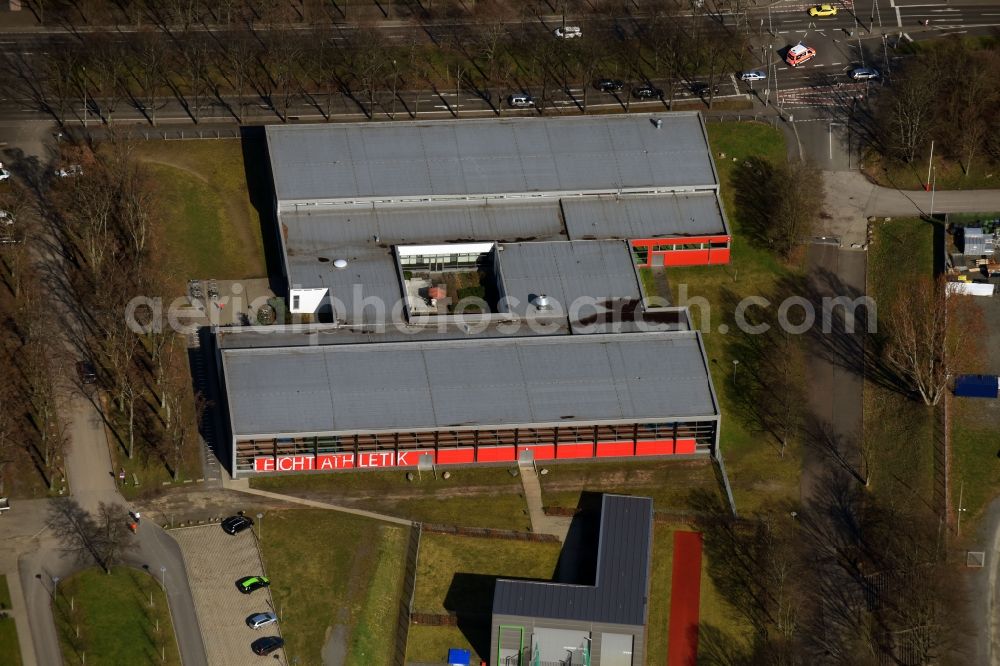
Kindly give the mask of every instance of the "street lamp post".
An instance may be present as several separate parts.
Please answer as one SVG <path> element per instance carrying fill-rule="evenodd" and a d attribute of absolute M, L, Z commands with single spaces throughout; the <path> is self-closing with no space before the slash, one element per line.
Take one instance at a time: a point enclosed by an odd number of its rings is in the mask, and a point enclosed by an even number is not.
<path fill-rule="evenodd" d="M 262 522 L 264 517 L 264 513 L 258 513 L 256 516 L 258 520 L 258 539 L 262 539 Z"/>
<path fill-rule="evenodd" d="M 392 111 L 391 116 L 394 121 L 395 118 L 395 113 L 397 92 L 398 72 L 397 66 L 397 62 L 394 58 L 392 61 L 393 69 L 393 88 Z"/>
<path fill-rule="evenodd" d="M 164 590 L 164 592 L 166 592 L 165 581 L 165 577 L 166 567 L 162 565 L 161 565 L 160 569 L 161 575 L 161 586 Z"/>
<path fill-rule="evenodd" d="M 86 74 L 86 67 L 82 67 L 83 77 L 82 85 L 83 91 L 83 123 L 85 128 L 87 127 L 88 117 L 88 110 Z"/>
<path fill-rule="evenodd" d="M 58 591 L 58 583 L 61 577 L 57 576 L 53 576 L 53 597 L 57 599 Z"/>
<path fill-rule="evenodd" d="M 733 372 L 733 381 L 734 389 L 737 385 L 736 381 L 738 368 L 740 362 L 738 359 L 734 359 L 733 362 L 734 371 Z"/>

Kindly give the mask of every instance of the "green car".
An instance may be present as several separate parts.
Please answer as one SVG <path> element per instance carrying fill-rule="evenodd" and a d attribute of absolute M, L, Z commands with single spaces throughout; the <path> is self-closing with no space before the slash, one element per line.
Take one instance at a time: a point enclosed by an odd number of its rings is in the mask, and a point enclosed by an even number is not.
<path fill-rule="evenodd" d="M 249 594 L 258 589 L 270 586 L 269 585 L 269 578 L 262 576 L 250 576 L 239 579 L 235 584 L 241 593 Z"/>

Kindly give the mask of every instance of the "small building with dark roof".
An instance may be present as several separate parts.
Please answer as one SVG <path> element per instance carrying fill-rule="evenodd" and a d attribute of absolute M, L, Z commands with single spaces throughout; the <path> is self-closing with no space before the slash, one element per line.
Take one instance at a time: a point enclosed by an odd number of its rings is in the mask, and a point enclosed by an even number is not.
<path fill-rule="evenodd" d="M 606 494 L 602 496 L 597 543 L 581 543 L 580 549 L 596 548 L 596 565 L 591 585 L 553 582 L 501 579 L 496 581 L 493 601 L 491 631 L 491 666 L 504 666 L 508 664 L 537 665 L 641 666 L 645 664 L 653 520 L 653 504 L 650 498 Z"/>

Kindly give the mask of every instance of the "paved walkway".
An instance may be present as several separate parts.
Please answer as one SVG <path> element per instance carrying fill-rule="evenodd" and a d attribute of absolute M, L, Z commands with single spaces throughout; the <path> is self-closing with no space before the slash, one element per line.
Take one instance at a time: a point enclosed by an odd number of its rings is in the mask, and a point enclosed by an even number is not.
<path fill-rule="evenodd" d="M 315 508 L 335 511 L 406 526 L 413 526 L 413 521 L 406 519 L 350 507 L 343 506 L 256 489 L 250 487 L 248 479 L 231 480 L 224 476 L 223 486 L 227 489 L 268 498 Z"/>
<path fill-rule="evenodd" d="M 864 247 L 867 242 L 867 218 L 871 216 L 914 217 L 930 214 L 932 193 L 919 191 L 899 190 L 874 185 L 863 175 L 856 171 L 827 171 L 822 173 L 826 189 L 826 203 L 824 210 L 830 217 L 821 221 L 816 235 L 840 238 L 842 247 Z M 1000 190 L 953 190 L 949 191 L 937 191 L 933 196 L 933 213 L 981 212 L 986 213 L 1000 211 Z"/>
<path fill-rule="evenodd" d="M 568 517 L 548 516 L 544 513 L 540 484 L 534 465 L 530 464 L 520 463 L 519 470 L 533 532 L 554 535 L 564 542 L 572 519 Z"/>

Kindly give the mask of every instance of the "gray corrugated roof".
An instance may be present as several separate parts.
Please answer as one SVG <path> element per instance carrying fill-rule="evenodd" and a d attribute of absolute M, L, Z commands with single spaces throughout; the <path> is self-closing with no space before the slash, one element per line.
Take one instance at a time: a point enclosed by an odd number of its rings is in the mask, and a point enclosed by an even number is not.
<path fill-rule="evenodd" d="M 728 233 L 716 192 L 680 194 L 584 197 L 562 199 L 562 204 L 567 230 L 571 239 L 599 238 L 612 238 L 633 239 L 722 234 Z"/>
<path fill-rule="evenodd" d="M 568 241 L 564 242 L 507 244 L 498 255 L 509 305 L 513 313 L 522 316 L 535 311 L 531 302 L 534 296 L 545 294 L 553 303 L 553 309 L 564 314 L 574 314 L 573 304 L 578 302 L 577 317 L 590 317 L 596 313 L 590 303 L 604 304 L 608 301 L 623 299 L 636 305 L 642 299 L 630 249 L 624 241 Z M 577 301 L 584 298 L 590 299 L 586 305 Z"/>
<path fill-rule="evenodd" d="M 332 297 L 345 304 L 349 322 L 374 321 L 374 316 L 370 310 L 363 319 L 350 316 L 357 292 L 363 297 L 374 297 L 391 306 L 401 299 L 402 294 L 390 246 L 400 244 L 446 243 L 473 240 L 521 240 L 560 239 L 566 237 L 560 219 L 558 202 L 468 202 L 428 206 L 385 205 L 373 207 L 360 206 L 315 210 L 306 209 L 283 214 L 280 219 L 284 238 L 289 284 L 307 287 L 328 287 Z M 332 262 L 341 258 L 349 261 L 346 269 L 336 269 Z"/>
<path fill-rule="evenodd" d="M 603 495 L 602 501 L 599 543 L 594 545 L 598 550 L 595 584 L 591 586 L 499 579 L 495 584 L 492 614 L 641 626 L 646 624 L 651 554 L 653 504 L 651 498 L 614 495 Z"/>
<path fill-rule="evenodd" d="M 657 130 L 648 114 L 542 118 L 464 119 L 460 121 L 294 125 L 269 126 L 265 129 L 278 202 L 348 199 L 500 194 L 541 192 L 713 186 L 717 183 L 700 117 L 695 113 L 656 114 L 663 126 Z"/>
<path fill-rule="evenodd" d="M 300 348 L 230 349 L 221 352 L 235 436 L 504 425 L 588 421 L 654 420 L 717 415 L 717 409 L 696 332 L 655 333 L 536 337 L 358 344 Z"/>

